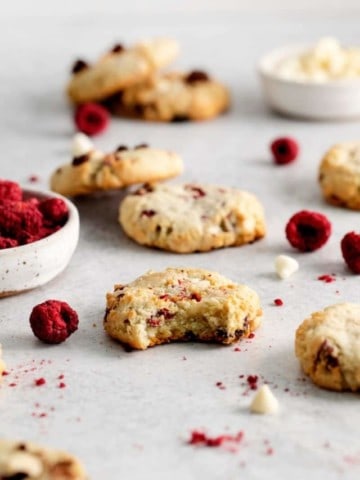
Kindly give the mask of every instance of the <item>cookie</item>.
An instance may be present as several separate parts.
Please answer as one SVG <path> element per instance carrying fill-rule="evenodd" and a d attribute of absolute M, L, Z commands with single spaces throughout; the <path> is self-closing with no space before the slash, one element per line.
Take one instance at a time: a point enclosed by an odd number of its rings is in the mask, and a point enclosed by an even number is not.
<path fill-rule="evenodd" d="M 179 49 L 177 42 L 170 39 L 152 39 L 154 40 L 145 41 L 129 48 L 125 48 L 119 44 L 114 46 L 112 50 L 101 58 L 94 65 L 88 65 L 86 62 L 79 60 L 74 64 L 73 69 L 72 76 L 67 87 L 67 93 L 70 99 L 73 103 L 78 104 L 87 102 L 100 101 L 127 87 L 133 85 L 146 79 L 158 69 L 168 64 L 177 56 Z"/>
<path fill-rule="evenodd" d="M 181 268 L 169 268 L 161 272 L 149 272 L 127 285 L 115 285 L 114 292 L 107 295 L 107 306 L 104 322 L 105 331 L 113 338 L 135 349 L 143 350 L 149 347 L 173 341 L 188 341 L 215 342 L 223 344 L 230 344 L 248 336 L 260 324 L 262 312 L 258 295 L 246 286 L 237 284 L 216 273 L 201 269 Z"/>
<path fill-rule="evenodd" d="M 120 206 L 119 215 L 119 220 L 126 234 L 140 244 L 180 253 L 186 253 L 246 244 L 261 238 L 265 235 L 265 223 L 263 209 L 256 197 L 249 193 L 230 188 L 209 185 L 191 184 L 182 185 L 148 185 L 126 197 Z"/>
<path fill-rule="evenodd" d="M 83 468 L 79 461 L 71 455 L 67 453 L 46 448 L 37 445 L 29 442 L 20 442 L 5 440 L 0 440 L 0 479 L 5 480 L 25 479 L 32 480 L 85 480 L 87 477 Z"/>
<path fill-rule="evenodd" d="M 182 159 L 175 153 L 142 145 L 132 148 L 121 146 L 115 151 L 107 154 L 96 150 L 89 144 L 86 150 L 77 150 L 72 162 L 57 169 L 51 177 L 50 184 L 52 190 L 66 196 L 88 195 L 94 192 L 121 188 L 137 183 L 161 181 L 179 175 L 183 169 Z"/>
<path fill-rule="evenodd" d="M 319 182 L 324 197 L 328 203 L 356 210 L 360 210 L 360 142 L 349 142 L 333 146 L 326 154 L 321 163 L 319 173 Z"/>
<path fill-rule="evenodd" d="M 195 120 L 205 120 L 217 116 L 228 109 L 230 102 L 230 97 L 227 88 L 220 83 L 208 77 L 206 73 L 198 71 L 194 71 L 187 74 L 175 73 L 169 73 L 161 74 L 124 90 L 122 95 L 115 97 L 108 107 L 116 114 L 125 115 L 146 120 L 168 122 L 179 122 Z"/>
<path fill-rule="evenodd" d="M 360 304 L 344 303 L 330 306 L 321 311 L 315 312 L 299 326 L 296 332 L 295 350 L 304 371 L 318 386 L 333 390 L 342 391 L 347 390 L 360 391 Z"/>

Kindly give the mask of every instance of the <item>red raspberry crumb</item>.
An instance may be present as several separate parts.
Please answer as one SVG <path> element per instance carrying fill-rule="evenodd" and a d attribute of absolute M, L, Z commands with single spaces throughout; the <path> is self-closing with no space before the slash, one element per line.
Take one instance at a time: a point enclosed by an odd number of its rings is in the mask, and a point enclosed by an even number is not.
<path fill-rule="evenodd" d="M 6 180 L 0 180 L 0 202 L 4 200 L 22 201 L 22 191 L 20 185 L 14 182 Z"/>
<path fill-rule="evenodd" d="M 279 298 L 277 298 L 274 300 L 274 304 L 277 306 L 283 306 L 283 300 Z"/>
<path fill-rule="evenodd" d="M 191 432 L 191 435 L 187 443 L 191 445 L 199 445 L 209 447 L 219 447 L 225 444 L 236 444 L 240 443 L 243 438 L 244 434 L 242 431 L 239 432 L 235 435 L 222 435 L 214 437 L 209 436 L 203 432 L 195 430 Z"/>
<path fill-rule="evenodd" d="M 291 163 L 297 158 L 299 151 L 299 146 L 296 140 L 292 138 L 288 137 L 283 137 L 276 139 L 271 143 L 270 148 L 273 155 L 273 162 L 279 165 L 283 165 Z"/>
<path fill-rule="evenodd" d="M 316 278 L 320 281 L 323 281 L 325 283 L 331 283 L 337 280 L 335 274 L 325 274 L 318 277 Z"/>
<path fill-rule="evenodd" d="M 91 136 L 100 133 L 106 129 L 108 125 L 109 121 L 109 115 L 106 109 L 100 105 L 95 103 L 85 103 L 77 107 L 75 114 L 74 120 L 77 127 L 80 131 L 86 134 Z"/>
<path fill-rule="evenodd" d="M 341 249 L 343 257 L 350 270 L 356 274 L 360 274 L 360 234 L 353 231 L 346 234 L 343 238 L 341 242 Z"/>
<path fill-rule="evenodd" d="M 2 374 L 2 376 L 6 376 L 10 374 L 9 373 L 8 371 L 3 371 Z"/>
<path fill-rule="evenodd" d="M 255 333 L 251 332 L 248 336 L 248 339 L 251 339 L 255 337 Z"/>
<path fill-rule="evenodd" d="M 51 198 L 41 201 L 38 207 L 44 216 L 45 224 L 52 226 L 59 225 L 63 226 L 66 222 L 69 215 L 69 211 L 65 201 L 59 198 Z"/>
<path fill-rule="evenodd" d="M 331 234 L 331 224 L 325 215 L 317 212 L 303 210 L 298 212 L 291 217 L 286 226 L 286 236 L 290 244 L 295 248 L 303 252 L 307 252 L 316 250 L 322 247 L 328 240 Z"/>
<path fill-rule="evenodd" d="M 41 386 L 45 384 L 46 382 L 45 378 L 40 378 L 38 380 L 37 378 L 34 382 L 36 387 L 37 386 Z"/>
<path fill-rule="evenodd" d="M 58 300 L 48 300 L 34 307 L 30 316 L 30 324 L 34 334 L 38 338 L 42 341 L 49 344 L 57 344 L 66 340 L 73 332 L 77 330 L 79 321 L 77 313 L 66 303 Z"/>
<path fill-rule="evenodd" d="M 15 239 L 5 237 L 1 237 L 0 235 L 0 250 L 3 249 L 12 248 L 18 246 L 18 241 Z"/>
<path fill-rule="evenodd" d="M 29 182 L 34 183 L 38 182 L 39 181 L 39 177 L 36 175 L 30 175 L 28 179 Z"/>
<path fill-rule="evenodd" d="M 258 376 L 256 375 L 248 375 L 246 380 L 251 390 L 256 390 L 258 387 L 257 383 L 258 381 Z"/>
<path fill-rule="evenodd" d="M 58 386 L 58 388 L 60 388 L 61 389 L 66 387 L 66 384 L 64 382 L 60 382 Z"/>

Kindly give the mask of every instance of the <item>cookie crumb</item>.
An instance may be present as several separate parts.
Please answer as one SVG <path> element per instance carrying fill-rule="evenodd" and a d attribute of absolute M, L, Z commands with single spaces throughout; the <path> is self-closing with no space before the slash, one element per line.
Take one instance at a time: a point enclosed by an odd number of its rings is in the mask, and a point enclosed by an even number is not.
<path fill-rule="evenodd" d="M 278 401 L 272 392 L 268 385 L 263 385 L 258 391 L 252 400 L 250 406 L 250 410 L 252 413 L 265 414 L 272 414 L 277 413 L 278 409 L 279 409 L 279 405 Z"/>

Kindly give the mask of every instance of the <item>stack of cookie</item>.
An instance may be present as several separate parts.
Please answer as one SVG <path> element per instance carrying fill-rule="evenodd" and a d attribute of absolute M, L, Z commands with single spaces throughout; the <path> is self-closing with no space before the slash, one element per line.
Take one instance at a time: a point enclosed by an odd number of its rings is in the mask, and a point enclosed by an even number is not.
<path fill-rule="evenodd" d="M 174 40 L 168 39 L 154 39 L 141 42 L 131 47 L 126 48 L 118 43 L 95 63 L 91 65 L 82 60 L 76 60 L 72 70 L 72 76 L 67 87 L 67 93 L 72 103 L 78 105 L 90 102 L 100 102 L 110 110 L 113 114 L 147 120 L 169 122 L 175 122 L 193 120 L 205 120 L 216 116 L 225 111 L 229 106 L 230 101 L 228 89 L 220 83 L 210 78 L 208 74 L 198 70 L 184 73 L 164 72 L 159 70 L 171 63 L 177 55 L 179 50 L 178 44 Z"/>

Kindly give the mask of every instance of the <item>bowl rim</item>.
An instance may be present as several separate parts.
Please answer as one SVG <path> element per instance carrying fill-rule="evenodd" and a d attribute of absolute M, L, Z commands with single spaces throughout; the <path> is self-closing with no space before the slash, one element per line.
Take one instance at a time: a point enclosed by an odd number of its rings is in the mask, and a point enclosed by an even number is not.
<path fill-rule="evenodd" d="M 322 82 L 316 82 L 309 80 L 299 79 L 299 80 L 283 78 L 277 74 L 275 70 L 272 69 L 277 61 L 284 59 L 292 54 L 301 53 L 312 47 L 314 44 L 306 43 L 299 43 L 295 44 L 290 44 L 281 46 L 270 51 L 261 57 L 258 62 L 256 68 L 257 72 L 263 77 L 284 84 L 303 88 L 326 89 L 324 88 L 333 89 L 356 88 L 360 89 L 360 75 L 358 79 L 351 78 L 326 80 Z"/>
<path fill-rule="evenodd" d="M 0 249 L 0 258 L 22 252 L 30 251 L 35 246 L 40 248 L 46 245 L 50 240 L 55 240 L 59 237 L 61 237 L 69 231 L 73 227 L 79 224 L 79 213 L 77 207 L 67 198 L 57 193 L 50 191 L 24 187 L 20 184 L 23 194 L 39 198 L 39 197 L 48 198 L 58 198 L 63 200 L 66 204 L 69 210 L 69 216 L 65 224 L 60 229 L 44 238 L 35 241 L 28 244 L 2 249 Z"/>

